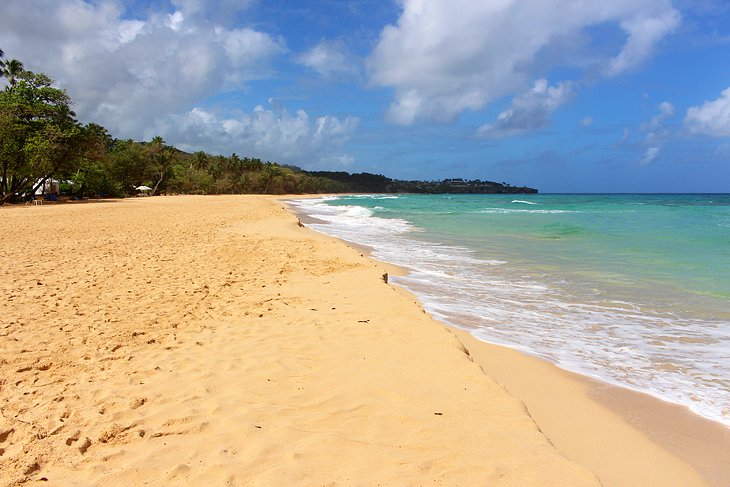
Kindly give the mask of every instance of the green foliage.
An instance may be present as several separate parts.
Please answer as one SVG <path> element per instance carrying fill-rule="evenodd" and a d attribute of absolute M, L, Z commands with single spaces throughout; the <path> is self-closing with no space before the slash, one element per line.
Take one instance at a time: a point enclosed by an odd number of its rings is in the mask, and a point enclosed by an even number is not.
<path fill-rule="evenodd" d="M 151 194 L 154 195 L 160 190 L 166 190 L 168 181 L 174 176 L 174 172 L 173 167 L 177 159 L 177 156 L 173 148 L 166 146 L 164 140 L 158 136 L 145 146 L 146 168 L 146 180 L 153 188 Z"/>
<path fill-rule="evenodd" d="M 109 166 L 110 177 L 115 180 L 125 194 L 134 194 L 135 188 L 143 183 L 145 178 L 146 160 L 143 146 L 139 143 L 129 139 L 127 140 L 118 140 L 113 143 L 111 149 L 107 154 L 107 158 Z"/>
<path fill-rule="evenodd" d="M 96 196 L 122 197 L 137 194 L 136 188 L 143 184 L 152 188 L 151 193 L 222 194 L 257 193 L 276 194 L 362 192 L 535 192 L 529 188 L 517 188 L 493 182 L 449 180 L 439 182 L 399 181 L 368 173 L 352 174 L 344 172 L 307 172 L 300 169 L 233 153 L 229 157 L 198 152 L 188 154 L 167 145 L 161 137 L 155 137 L 149 142 L 113 139 L 104 127 L 94 123 L 83 126 L 76 121 L 68 94 L 63 90 L 53 86 L 53 80 L 45 75 L 24 70 L 21 62 L 14 59 L 4 61 L 4 53 L 0 48 L 0 77 L 8 78 L 8 84 L 0 93 L 0 204 L 32 194 L 50 178 L 61 179 L 63 192 L 77 198 Z"/>
<path fill-rule="evenodd" d="M 3 76 L 12 76 L 11 82 L 0 94 L 0 203 L 32 193 L 48 179 L 64 172 L 70 172 L 80 164 L 85 148 L 85 130 L 75 121 L 70 99 L 65 91 L 52 86 L 53 81 L 47 75 L 24 71 L 8 74 L 9 62 L 5 62 Z"/>

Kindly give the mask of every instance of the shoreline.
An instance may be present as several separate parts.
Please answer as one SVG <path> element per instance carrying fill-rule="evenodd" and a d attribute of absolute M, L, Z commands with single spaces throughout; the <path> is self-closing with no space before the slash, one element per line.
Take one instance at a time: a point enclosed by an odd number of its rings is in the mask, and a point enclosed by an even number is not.
<path fill-rule="evenodd" d="M 592 469 L 606 486 L 637 485 L 689 485 L 690 480 L 679 480 L 683 474 L 691 477 L 694 472 L 709 486 L 722 487 L 730 483 L 730 469 L 726 462 L 730 444 L 730 431 L 722 425 L 697 415 L 685 407 L 666 402 L 647 394 L 612 385 L 562 369 L 547 361 L 510 348 L 481 341 L 464 329 L 455 328 L 457 335 L 487 374 L 505 386 L 506 390 L 525 403 L 531 415 L 556 448 L 569 458 Z M 576 395 L 585 400 L 574 400 Z"/>
<path fill-rule="evenodd" d="M 128 200 L 102 205 L 65 205 L 9 209 L 3 215 L 12 231 L 0 235 L 0 251 L 6 258 L 0 312 L 6 319 L 0 328 L 0 478 L 9 485 L 43 481 L 48 485 L 232 484 L 237 485 L 357 484 L 514 485 L 596 485 L 598 479 L 589 467 L 562 451 L 535 409 L 480 363 L 478 346 L 458 337 L 458 331 L 428 316 L 413 295 L 402 288 L 384 283 L 383 272 L 396 274 L 399 269 L 366 257 L 364 249 L 297 225 L 297 218 L 274 196 L 174 196 Z M 556 370 L 543 363 L 541 368 L 529 364 L 528 375 L 549 392 L 517 379 L 550 406 L 562 400 L 558 417 L 573 423 L 572 402 L 580 409 L 595 403 L 580 389 L 561 388 Z M 645 443 L 598 445 L 621 452 L 634 445 L 657 468 L 672 475 L 666 485 L 706 485 L 687 464 L 648 441 L 629 424 L 625 427 Z M 643 464 L 634 471 L 608 457 L 606 468 L 626 485 L 648 485 Z M 514 352 L 513 358 L 488 355 L 512 373 L 527 356 Z M 586 411 L 589 422 L 614 428 L 602 416 Z M 582 429 L 584 440 L 597 444 L 605 440 Z M 557 430 L 575 436 L 559 422 Z"/>
<path fill-rule="evenodd" d="M 270 196 L 179 196 L 128 200 L 106 205 L 65 205 L 12 209 L 2 213 L 10 231 L 0 235 L 0 253 L 6 256 L 0 313 L 6 318 L 0 329 L 0 483 L 13 486 L 39 482 L 49 485 L 411 485 L 598 486 L 595 474 L 557 452 L 519 402 L 481 371 L 449 328 L 429 318 L 417 304 L 382 279 L 385 267 L 337 240 L 298 226 L 295 217 Z"/>
<path fill-rule="evenodd" d="M 561 368 L 545 360 L 502 345 L 494 344 L 478 339 L 465 329 L 443 323 L 453 330 L 486 374 L 504 386 L 508 392 L 523 401 L 540 428 L 561 453 L 596 472 L 604 485 L 631 485 L 641 479 L 636 485 L 691 485 L 695 473 L 708 485 L 715 487 L 730 485 L 730 467 L 726 463 L 726 452 L 730 450 L 730 428 L 701 416 L 680 405 L 667 402 L 649 394 L 614 385 Z M 529 375 L 538 371 L 540 378 L 549 377 L 553 389 L 575 400 L 579 394 L 587 401 L 561 401 L 562 408 L 552 406 L 543 386 Z M 399 275 L 407 274 L 409 270 L 372 257 L 372 248 L 332 237 L 363 251 L 375 261 L 395 268 Z M 326 223 L 311 217 L 290 204 L 287 208 L 304 223 Z M 576 425 L 575 417 L 587 414 L 601 417 L 601 424 L 587 419 Z M 518 375 L 509 369 L 516 363 L 528 371 Z M 396 284 L 403 293 L 418 299 L 417 295 Z M 617 451 L 616 446 L 630 446 Z M 599 441 L 605 447 L 595 446 Z"/>

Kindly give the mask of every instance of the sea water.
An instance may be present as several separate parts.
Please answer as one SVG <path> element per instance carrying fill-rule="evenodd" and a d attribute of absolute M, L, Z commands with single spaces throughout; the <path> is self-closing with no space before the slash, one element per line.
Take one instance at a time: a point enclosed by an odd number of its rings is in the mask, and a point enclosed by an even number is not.
<path fill-rule="evenodd" d="M 686 406 L 698 414 L 730 426 L 730 195 L 408 195 L 359 195 L 296 200 L 292 203 L 302 212 L 322 222 L 307 225 L 328 234 L 372 248 L 374 257 L 406 268 L 409 274 L 391 280 L 415 293 L 434 317 L 469 331 L 481 340 L 511 347 L 545 359 L 565 369 Z"/>

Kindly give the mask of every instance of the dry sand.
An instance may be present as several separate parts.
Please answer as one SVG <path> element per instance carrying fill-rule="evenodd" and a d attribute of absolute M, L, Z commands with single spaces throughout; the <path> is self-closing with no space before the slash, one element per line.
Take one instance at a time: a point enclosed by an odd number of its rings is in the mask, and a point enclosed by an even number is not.
<path fill-rule="evenodd" d="M 296 219 L 271 197 L 145 197 L 109 203 L 0 209 L 2 266 L 0 328 L 0 485 L 20 483 L 51 485 L 597 485 L 596 472 L 605 486 L 657 485 L 678 486 L 705 485 L 688 463 L 653 441 L 616 411 L 628 401 L 583 379 L 515 351 L 478 342 L 464 332 L 455 332 L 428 318 L 411 295 L 382 281 L 383 272 L 395 269 L 365 258 L 360 250 L 297 226 Z M 705 442 L 690 445 L 721 459 L 723 451 L 709 452 L 725 441 Z M 703 426 L 689 421 L 683 443 Z M 663 420 L 676 423 L 677 414 Z"/>
<path fill-rule="evenodd" d="M 429 319 L 412 299 L 382 281 L 383 268 L 346 245 L 297 226 L 296 219 L 271 198 L 240 197 L 158 197 L 95 204 L 0 208 L 0 269 L 0 478 L 3 484 L 86 485 L 572 485 L 597 485 L 595 474 L 560 455 L 542 433 L 521 403 L 481 371 L 451 330 Z"/>
<path fill-rule="evenodd" d="M 510 393 L 522 401 L 541 430 L 561 453 L 596 473 L 605 487 L 639 486 L 680 487 L 708 485 L 714 487 L 730 487 L 730 429 L 692 413 L 687 408 L 665 402 L 648 395 L 617 387 L 560 369 L 555 365 L 512 349 L 480 341 L 465 330 L 454 328 L 455 333 L 478 365 Z M 299 212 L 297 206 L 291 206 L 303 223 L 326 223 Z M 403 276 L 408 270 L 380 262 L 392 273 Z M 374 249 L 348 244 L 368 254 Z M 403 288 L 395 288 L 412 299 L 417 299 Z"/>
<path fill-rule="evenodd" d="M 728 461 L 730 449 L 730 431 L 721 425 L 692 414 L 688 409 L 667 403 L 643 394 L 612 386 L 561 370 L 549 363 L 507 348 L 478 341 L 465 331 L 457 330 L 457 335 L 477 363 L 509 392 L 522 400 L 541 429 L 561 453 L 594 471 L 606 487 L 637 486 L 650 487 L 709 485 L 723 487 L 730 485 L 730 465 Z"/>

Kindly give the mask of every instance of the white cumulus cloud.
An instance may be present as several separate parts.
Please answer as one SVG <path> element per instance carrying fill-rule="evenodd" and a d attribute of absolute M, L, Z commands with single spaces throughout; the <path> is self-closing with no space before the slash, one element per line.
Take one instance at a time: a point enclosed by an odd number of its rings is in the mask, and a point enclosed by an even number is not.
<path fill-rule="evenodd" d="M 497 98 L 525 91 L 531 79 L 543 77 L 550 68 L 562 65 L 572 65 L 587 69 L 584 56 L 570 56 L 589 43 L 570 40 L 590 36 L 589 28 L 611 24 L 618 26 L 624 33 L 625 41 L 619 50 L 600 59 L 598 68 L 607 75 L 616 75 L 638 65 L 650 56 L 657 43 L 679 25 L 680 16 L 668 0 L 616 0 L 609 2 L 583 2 L 572 0 L 541 0 L 501 1 L 464 0 L 455 4 L 450 0 L 402 0 L 402 13 L 396 24 L 386 26 L 367 62 L 371 83 L 375 86 L 395 88 L 395 98 L 386 114 L 392 122 L 407 125 L 419 119 L 452 120 L 465 110 L 479 110 Z M 538 66 L 537 55 L 559 50 L 560 56 L 542 56 Z"/>
<path fill-rule="evenodd" d="M 313 70 L 326 79 L 343 78 L 355 76 L 359 73 L 359 67 L 353 56 L 342 42 L 334 41 L 322 41 L 309 50 L 297 56 L 297 62 Z"/>
<path fill-rule="evenodd" d="M 651 118 L 649 122 L 641 124 L 639 131 L 646 133 L 643 143 L 644 146 L 648 146 L 639 162 L 642 165 L 647 165 L 653 162 L 659 155 L 664 145 L 671 135 L 671 131 L 665 126 L 665 122 L 670 119 L 675 115 L 675 108 L 669 101 L 664 101 L 657 106 L 659 112 Z"/>
<path fill-rule="evenodd" d="M 712 101 L 707 101 L 701 106 L 697 106 L 688 108 L 684 121 L 685 124 L 692 133 L 709 135 L 715 137 L 730 137 L 730 86 L 721 93 L 720 97 Z"/>
<path fill-rule="evenodd" d="M 622 22 L 621 26 L 628 35 L 628 39 L 621 52 L 610 61 L 607 71 L 609 75 L 616 75 L 640 63 L 649 56 L 654 49 L 654 45 L 680 24 L 681 16 L 675 9 L 659 9 L 650 4 L 649 9 L 646 13 L 633 16 Z M 636 2 L 639 6 L 642 2 Z"/>
<path fill-rule="evenodd" d="M 244 12 L 254 4 L 258 0 L 171 0 L 171 4 L 183 13 L 187 17 L 198 17 L 204 21 L 211 21 L 218 24 L 228 26 L 234 23 L 240 13 Z"/>
<path fill-rule="evenodd" d="M 670 134 L 670 130 L 665 126 L 665 122 L 675 115 L 675 108 L 669 101 L 664 101 L 658 105 L 658 113 L 651 118 L 649 122 L 640 124 L 639 130 L 645 133 L 645 143 L 662 146 Z"/>
<path fill-rule="evenodd" d="M 518 96 L 513 99 L 509 108 L 500 113 L 495 123 L 484 125 L 478 129 L 478 135 L 485 137 L 498 138 L 512 135 L 529 130 L 539 129 L 548 126 L 550 114 L 569 99 L 573 85 L 569 82 L 563 82 L 555 86 L 549 86 L 547 80 L 541 79 L 536 81 L 529 91 Z"/>
<path fill-rule="evenodd" d="M 654 161 L 661 151 L 661 147 L 648 147 L 645 152 L 644 155 L 640 161 L 640 164 L 647 165 Z"/>
<path fill-rule="evenodd" d="M 641 131 L 654 131 L 660 129 L 665 121 L 674 116 L 675 112 L 675 108 L 669 101 L 664 101 L 658 105 L 659 113 L 651 118 L 650 122 L 641 125 Z"/>
<path fill-rule="evenodd" d="M 282 163 L 296 164 L 311 168 L 323 163 L 349 164 L 354 160 L 350 155 L 341 153 L 341 147 L 354 133 L 360 121 L 354 117 L 339 118 L 329 115 L 313 117 L 301 109 L 292 113 L 272 100 L 269 108 L 259 105 L 250 113 L 238 113 L 226 116 L 200 108 L 195 108 L 182 115 L 171 115 L 159 120 L 147 136 L 151 137 L 156 133 L 166 133 L 167 141 L 185 150 L 193 151 L 203 149 L 212 144 L 218 152 L 228 153 L 245 151 L 246 154 L 254 154 L 261 158 Z"/>
<path fill-rule="evenodd" d="M 21 59 L 28 69 L 49 73 L 69 92 L 80 119 L 100 123 L 116 136 L 137 138 L 161 116 L 170 113 L 183 113 L 202 99 L 224 88 L 237 88 L 247 81 L 268 75 L 270 61 L 288 51 L 283 39 L 247 27 L 233 28 L 212 21 L 208 14 L 217 7 L 237 12 L 248 2 L 185 0 L 174 0 L 175 11 L 149 11 L 144 18 L 127 19 L 121 2 L 110 0 L 87 1 L 77 0 L 4 0 L 0 5 L 0 44 L 7 55 Z"/>

